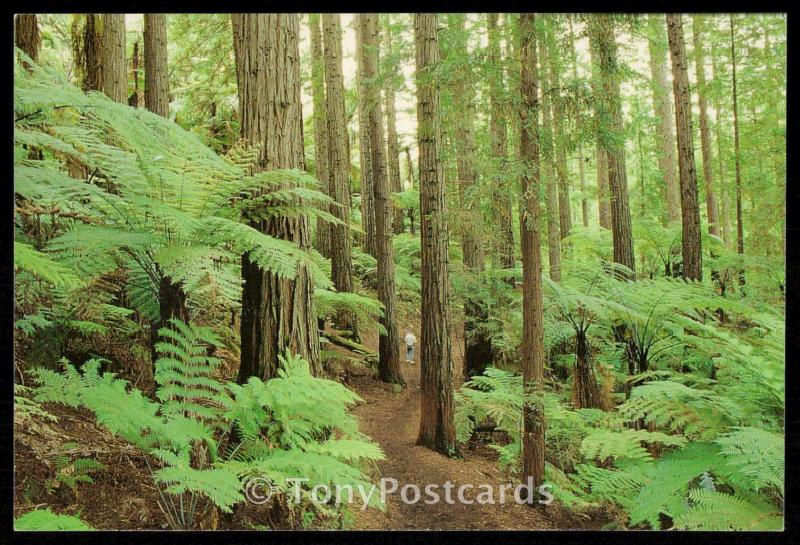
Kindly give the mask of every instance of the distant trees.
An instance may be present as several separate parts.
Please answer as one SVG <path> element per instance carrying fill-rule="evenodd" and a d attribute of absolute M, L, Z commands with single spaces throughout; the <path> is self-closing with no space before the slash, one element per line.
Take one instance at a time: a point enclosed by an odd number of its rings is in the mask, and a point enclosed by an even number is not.
<path fill-rule="evenodd" d="M 617 45 L 615 40 L 613 16 L 608 14 L 595 14 L 587 18 L 590 41 L 590 46 L 595 57 L 599 81 L 596 85 L 597 95 L 594 100 L 597 117 L 601 152 L 605 160 L 611 197 L 611 223 L 614 261 L 623 265 L 635 273 L 635 267 L 632 231 L 625 164 L 624 132 L 620 91 L 620 70 L 617 54 Z"/>
<path fill-rule="evenodd" d="M 313 13 L 309 15 L 308 24 L 310 30 L 311 46 L 311 84 L 313 111 L 314 159 L 314 172 L 324 191 L 330 195 L 331 187 L 329 169 L 329 140 L 326 109 L 327 105 L 325 83 L 326 73 L 323 56 L 323 38 L 320 14 Z M 318 218 L 316 227 L 315 244 L 316 249 L 324 256 L 331 257 L 331 242 L 330 225 L 322 218 Z"/>
<path fill-rule="evenodd" d="M 379 37 L 378 14 L 359 14 L 358 18 L 363 42 L 362 60 L 363 76 L 366 80 L 365 91 L 366 122 L 369 135 L 370 149 L 370 173 L 374 212 L 375 247 L 377 266 L 378 297 L 384 307 L 384 311 L 381 322 L 386 332 L 379 337 L 379 375 L 382 381 L 401 385 L 405 384 L 400 367 L 399 345 L 400 341 L 396 319 L 395 278 L 394 256 L 392 242 L 392 208 L 387 174 L 386 157 L 380 87 L 375 80 L 378 75 Z"/>
<path fill-rule="evenodd" d="M 340 15 L 328 13 L 322 15 L 324 46 L 324 77 L 325 81 L 324 118 L 325 126 L 320 128 L 322 138 L 327 142 L 317 150 L 321 160 L 323 151 L 327 152 L 324 162 L 327 180 L 327 192 L 336 201 L 330 211 L 341 223 L 325 226 L 329 245 L 328 254 L 331 259 L 331 274 L 334 285 L 339 292 L 353 292 L 352 249 L 350 222 L 351 197 L 350 192 L 350 153 L 345 110 L 345 95 L 342 69 L 341 30 Z M 349 329 L 357 336 L 357 326 L 355 316 L 345 311 L 340 311 L 336 318 L 337 327 Z"/>
<path fill-rule="evenodd" d="M 667 14 L 666 18 L 672 65 L 676 120 L 680 183 L 681 192 L 683 277 L 687 279 L 702 280 L 702 261 L 699 206 L 697 191 L 697 177 L 694 154 L 691 112 L 691 99 L 689 86 L 687 62 L 681 14 Z"/>
<path fill-rule="evenodd" d="M 448 228 L 446 218 L 445 188 L 441 158 L 442 149 L 439 104 L 440 97 L 439 84 L 432 72 L 440 61 L 439 45 L 437 35 L 437 15 L 432 13 L 416 13 L 414 17 L 414 26 L 416 58 L 417 106 L 419 161 L 420 218 L 422 264 L 421 387 L 421 421 L 417 443 L 446 454 L 457 453 L 454 417 L 453 372 L 448 311 L 449 282 L 448 273 Z"/>
<path fill-rule="evenodd" d="M 662 191 L 666 210 L 665 223 L 680 221 L 680 195 L 676 171 L 674 120 L 672 109 L 672 99 L 668 88 L 666 67 L 668 47 L 666 32 L 666 25 L 661 15 L 651 13 L 648 17 L 648 38 L 649 60 L 651 76 L 651 85 L 653 105 L 658 122 L 658 130 L 656 140 L 658 148 L 658 165 L 663 181 Z"/>
<path fill-rule="evenodd" d="M 707 103 L 707 92 L 705 74 L 705 61 L 703 35 L 704 19 L 702 15 L 692 15 L 692 26 L 696 79 L 696 87 L 698 100 L 700 132 L 707 216 L 709 224 L 709 233 L 716 236 L 720 236 L 719 214 L 714 186 L 713 169 L 713 158 L 711 148 L 711 141 Z"/>

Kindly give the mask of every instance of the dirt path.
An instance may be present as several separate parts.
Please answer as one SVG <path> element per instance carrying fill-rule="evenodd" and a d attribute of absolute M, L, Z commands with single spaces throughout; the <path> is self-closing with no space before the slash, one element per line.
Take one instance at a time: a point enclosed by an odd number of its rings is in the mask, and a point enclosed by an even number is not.
<path fill-rule="evenodd" d="M 403 363 L 403 371 L 408 387 L 400 392 L 370 377 L 356 377 L 350 385 L 367 401 L 354 409 L 361 422 L 361 430 L 378 442 L 387 456 L 379 465 L 380 477 L 398 479 L 399 491 L 388 496 L 388 507 L 385 513 L 373 509 L 357 512 L 355 529 L 425 529 L 440 530 L 473 529 L 477 530 L 510 529 L 552 529 L 565 526 L 565 522 L 559 522 L 563 515 L 550 508 L 545 511 L 514 503 L 511 493 L 503 506 L 496 501 L 499 496 L 499 485 L 505 482 L 498 471 L 495 452 L 480 443 L 462 448 L 463 459 L 452 459 L 415 444 L 420 419 L 419 360 L 413 365 Z M 496 504 L 464 504 L 458 501 L 456 491 L 461 484 L 474 484 L 474 489 L 465 491 L 465 498 L 474 500 L 481 491 L 478 487 L 482 484 L 493 485 Z M 423 494 L 423 499 L 411 506 L 401 500 L 399 489 L 408 484 L 415 484 Z M 424 504 L 425 485 L 437 482 L 442 500 L 435 504 Z M 452 495 L 454 505 L 444 502 L 444 484 L 447 480 L 454 484 Z M 460 350 L 454 338 L 453 353 L 456 369 L 461 369 Z M 407 497 L 413 497 L 413 492 L 409 489 Z"/>

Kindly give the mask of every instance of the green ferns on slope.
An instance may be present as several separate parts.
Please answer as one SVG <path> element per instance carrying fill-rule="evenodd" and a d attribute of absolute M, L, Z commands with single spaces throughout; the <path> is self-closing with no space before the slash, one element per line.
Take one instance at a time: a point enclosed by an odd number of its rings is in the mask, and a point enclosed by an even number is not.
<path fill-rule="evenodd" d="M 569 381 L 565 384 L 554 377 L 560 357 L 573 362 L 574 352 L 556 356 L 559 345 L 545 343 L 551 355 L 546 373 L 548 388 L 544 395 L 547 452 L 546 479 L 554 484 L 556 498 L 575 510 L 612 504 L 622 507 L 624 515 L 616 524 L 632 527 L 720 530 L 782 529 L 784 488 L 784 363 L 783 316 L 751 308 L 745 301 L 722 297 L 708 285 L 667 278 L 631 282 L 615 279 L 611 274 L 578 265 L 561 283 L 549 283 L 544 306 L 559 311 L 546 313 L 545 331 L 556 331 L 578 317 L 589 321 L 588 335 L 595 367 L 601 364 L 613 373 L 618 386 L 612 411 L 572 408 Z M 474 377 L 457 392 L 456 424 L 459 440 L 469 439 L 478 424 L 490 419 L 503 434 L 493 436 L 501 467 L 512 472 L 519 470 L 522 393 L 521 376 L 490 367 L 483 376 Z M 616 326 L 625 326 L 624 338 L 613 335 Z M 642 364 L 641 372 L 628 364 L 632 357 Z M 565 345 L 568 352 L 574 350 L 574 335 Z"/>
<path fill-rule="evenodd" d="M 219 342 L 209 329 L 172 320 L 169 327 L 161 329 L 156 374 L 158 402 L 151 400 L 112 373 L 101 373 L 102 360 L 94 359 L 83 364 L 81 371 L 67 363 L 65 374 L 46 369 L 33 370 L 38 385 L 34 398 L 37 402 L 55 402 L 92 409 L 99 423 L 152 455 L 161 466 L 151 468 L 168 522 L 174 528 L 193 528 L 212 505 L 226 512 L 244 499 L 243 486 L 250 477 L 264 477 L 285 491 L 289 488 L 286 478 L 307 478 L 303 485 L 305 503 L 296 508 L 309 509 L 309 491 L 316 485 L 371 484 L 366 470 L 384 456 L 379 447 L 358 431 L 358 423 L 348 410 L 360 398 L 339 383 L 311 376 L 307 361 L 291 355 L 282 358 L 279 376 L 265 383 L 254 377 L 243 385 L 219 382 L 213 374 L 219 361 L 207 355 L 207 348 Z"/>

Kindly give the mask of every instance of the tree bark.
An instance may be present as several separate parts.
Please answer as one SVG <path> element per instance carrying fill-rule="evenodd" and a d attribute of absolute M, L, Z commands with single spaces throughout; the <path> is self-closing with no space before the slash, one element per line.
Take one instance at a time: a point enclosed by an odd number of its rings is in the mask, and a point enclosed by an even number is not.
<path fill-rule="evenodd" d="M 546 203 L 549 274 L 551 279 L 557 282 L 561 282 L 561 261 L 559 207 L 554 162 L 554 141 L 552 127 L 553 103 L 547 86 L 542 86 L 540 95 L 542 111 L 541 144 L 543 174 L 542 178 L 546 186 Z M 548 50 L 545 44 L 545 35 L 543 31 L 537 39 L 540 56 L 540 63 L 545 75 L 549 60 Z"/>
<path fill-rule="evenodd" d="M 455 434 L 453 380 L 448 307 L 449 286 L 448 267 L 448 234 L 445 188 L 441 155 L 440 89 L 438 81 L 430 76 L 440 62 L 439 45 L 437 35 L 437 15 L 432 13 L 416 13 L 414 17 L 416 64 L 421 232 L 422 302 L 421 347 L 421 412 L 420 427 L 417 443 L 447 455 L 456 454 L 458 450 Z"/>
<path fill-rule="evenodd" d="M 383 382 L 406 385 L 401 371 L 399 350 L 400 340 L 396 319 L 395 274 L 391 225 L 392 212 L 389 194 L 385 155 L 385 147 L 382 117 L 380 86 L 375 82 L 378 76 L 379 32 L 377 14 L 358 14 L 361 36 L 364 41 L 363 76 L 367 82 L 365 86 L 365 102 L 369 134 L 371 158 L 371 178 L 373 182 L 374 197 L 378 296 L 384 307 L 384 313 L 380 320 L 386 332 L 379 337 L 379 377 Z"/>
<path fill-rule="evenodd" d="M 709 233 L 716 236 L 720 236 L 719 216 L 714 188 L 713 171 L 713 158 L 711 148 L 711 139 L 709 127 L 706 96 L 705 65 L 702 37 L 703 25 L 703 15 L 693 15 L 693 38 L 699 112 L 699 117 L 704 180 L 707 216 L 709 224 Z"/>
<path fill-rule="evenodd" d="M 169 107 L 170 97 L 168 67 L 167 38 L 167 14 L 155 13 L 145 13 L 144 18 L 144 53 L 145 75 L 145 105 L 148 110 L 164 117 L 169 117 Z"/>
<path fill-rule="evenodd" d="M 614 31 L 613 16 L 606 14 L 590 16 L 588 23 L 591 47 L 595 52 L 599 68 L 600 83 L 597 87 L 601 94 L 595 101 L 595 109 L 601 129 L 599 133 L 601 147 L 604 153 L 608 170 L 608 180 L 611 197 L 611 221 L 614 261 L 630 269 L 635 279 L 635 265 L 631 222 L 625 165 L 624 131 L 620 93 L 620 75 Z"/>
<path fill-rule="evenodd" d="M 389 185 L 392 192 L 398 193 L 403 190 L 401 181 L 400 162 L 400 151 L 396 123 L 396 88 L 396 80 L 399 76 L 397 66 L 394 61 L 390 59 L 389 69 L 384 90 L 385 95 L 387 130 L 387 142 Z M 403 217 L 404 211 L 400 206 L 390 200 L 393 214 L 393 234 L 398 235 L 403 233 L 404 223 Z M 387 28 L 384 36 L 386 53 L 391 55 L 393 44 L 391 28 Z"/>
<path fill-rule="evenodd" d="M 331 213 L 340 221 L 342 225 L 330 225 L 329 230 L 332 279 L 338 292 L 353 292 L 352 247 L 350 224 L 351 199 L 350 194 L 350 155 L 345 106 L 345 96 L 342 66 L 342 34 L 339 14 L 326 13 L 322 15 L 324 40 L 324 74 L 326 91 L 325 108 L 326 126 L 323 130 L 325 135 L 327 156 L 325 160 L 329 194 L 335 199 L 336 205 L 331 207 Z M 340 312 L 336 320 L 338 326 L 357 333 L 356 317 L 346 312 Z"/>
<path fill-rule="evenodd" d="M 256 170 L 272 170 L 286 168 L 304 168 L 299 59 L 299 16 L 295 14 L 231 14 L 234 39 L 242 137 L 251 145 L 261 145 L 261 151 Z M 259 267 L 245 254 L 242 258 L 242 274 L 244 281 L 242 302 L 240 383 L 255 375 L 265 381 L 275 376 L 278 368 L 278 356 L 288 351 L 308 360 L 313 374 L 320 374 L 319 342 L 311 276 L 306 266 L 301 265 L 292 279 L 282 278 Z M 251 219 L 252 226 L 269 235 L 291 241 L 303 249 L 310 249 L 309 221 L 307 216 Z"/>
<path fill-rule="evenodd" d="M 103 63 L 102 59 L 103 43 L 100 19 L 100 14 L 87 13 L 85 17 L 83 29 L 79 34 L 74 34 L 73 53 L 78 72 L 81 76 L 81 88 L 85 91 L 94 90 L 103 91 Z"/>
<path fill-rule="evenodd" d="M 508 162 L 507 125 L 504 110 L 506 106 L 504 78 L 501 61 L 500 42 L 497 13 L 489 13 L 487 17 L 489 42 L 488 57 L 489 66 L 496 67 L 496 76 L 489 79 L 490 130 L 491 152 L 499 172 L 503 173 Z M 515 253 L 512 202 L 510 184 L 500 175 L 493 183 L 494 188 L 493 195 L 496 206 L 500 241 L 499 246 L 501 268 L 512 270 L 515 266 Z"/>
<path fill-rule="evenodd" d="M 409 188 L 412 189 L 417 185 L 414 178 L 414 167 L 409 147 L 405 147 L 405 152 L 407 167 Z M 409 222 L 410 235 L 416 235 L 414 208 L 410 206 L 407 211 Z"/>
<path fill-rule="evenodd" d="M 356 34 L 356 61 L 357 67 L 356 76 L 358 127 L 360 160 L 361 168 L 361 206 L 362 226 L 364 233 L 364 250 L 369 254 L 377 258 L 376 243 L 373 181 L 370 176 L 373 171 L 370 163 L 372 156 L 367 119 L 366 96 L 364 77 L 364 38 L 357 16 L 355 20 Z"/>
<path fill-rule="evenodd" d="M 135 108 L 139 108 L 139 75 L 140 65 L 139 42 L 137 39 L 133 44 L 132 67 L 132 76 L 134 83 L 134 89 L 132 94 L 128 98 L 128 105 Z"/>
<path fill-rule="evenodd" d="M 332 143 L 329 138 L 326 110 L 326 71 L 330 70 L 323 59 L 323 40 L 319 14 L 311 13 L 308 22 L 310 28 L 312 61 L 311 74 L 312 99 L 313 107 L 313 123 L 315 158 L 315 173 L 324 192 L 331 196 L 333 185 L 329 171 L 329 147 Z M 318 218 L 316 227 L 315 248 L 323 255 L 328 258 L 332 258 L 331 237 L 331 226 L 323 218 Z"/>
<path fill-rule="evenodd" d="M 126 104 L 127 100 L 126 42 L 125 14 L 103 13 L 103 42 L 102 55 L 103 77 L 103 92 L 114 101 Z"/>
<path fill-rule="evenodd" d="M 681 193 L 683 279 L 702 280 L 702 260 L 699 205 L 697 191 L 697 180 L 694 156 L 691 109 L 691 99 L 689 86 L 687 61 L 681 14 L 666 14 L 670 50 L 672 62 L 673 90 L 675 99 L 676 123 Z"/>
<path fill-rule="evenodd" d="M 560 96 L 560 72 L 563 68 L 555 33 L 560 30 L 556 14 L 548 14 L 546 28 L 546 45 L 548 52 L 548 61 L 550 89 L 549 94 L 553 119 L 553 140 L 555 159 L 555 171 L 557 182 L 557 192 L 559 215 L 560 237 L 562 241 L 569 236 L 571 229 L 571 216 L 569 192 L 569 184 L 567 172 L 566 144 L 564 126 L 564 109 Z"/>
<path fill-rule="evenodd" d="M 38 56 L 41 45 L 41 37 L 38 26 L 36 14 L 19 14 L 15 16 L 15 45 L 31 58 L 34 62 L 38 62 Z M 23 62 L 23 66 L 27 66 L 27 63 Z"/>
<path fill-rule="evenodd" d="M 666 212 L 664 219 L 664 224 L 680 221 L 680 194 L 677 176 L 674 124 L 674 118 L 672 112 L 672 101 L 668 87 L 666 66 L 668 49 L 666 31 L 666 26 L 661 16 L 657 14 L 650 14 L 648 18 L 650 39 L 648 40 L 651 77 L 651 87 L 653 98 L 653 106 L 658 122 L 658 131 L 656 139 L 658 150 L 658 165 L 663 180 L 662 193 L 664 197 Z"/>
<path fill-rule="evenodd" d="M 537 399 L 527 400 L 523 405 L 523 418 L 521 474 L 523 482 L 530 476 L 536 488 L 544 482 L 545 460 L 545 420 L 543 403 L 540 397 L 543 393 L 544 379 L 544 324 L 542 290 L 538 198 L 540 176 L 538 130 L 538 78 L 536 44 L 536 14 L 524 13 L 520 16 L 521 49 L 521 86 L 522 106 L 520 110 L 520 157 L 526 166 L 525 173 L 522 177 L 522 211 L 520 215 L 520 237 L 522 249 L 523 284 L 523 330 L 522 351 L 523 387 L 525 392 L 529 392 Z M 531 493 L 528 502 L 533 503 L 535 494 Z"/>

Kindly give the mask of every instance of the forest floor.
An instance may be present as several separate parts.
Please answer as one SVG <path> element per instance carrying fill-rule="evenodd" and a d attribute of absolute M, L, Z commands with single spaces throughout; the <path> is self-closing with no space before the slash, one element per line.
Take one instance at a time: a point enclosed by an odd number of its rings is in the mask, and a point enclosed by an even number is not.
<path fill-rule="evenodd" d="M 473 440 L 461 447 L 460 458 L 450 458 L 416 444 L 420 418 L 420 366 L 418 354 L 414 364 L 406 363 L 404 350 L 402 368 L 407 387 L 400 391 L 369 376 L 355 376 L 347 384 L 366 401 L 355 408 L 354 413 L 359 418 L 361 431 L 380 444 L 387 458 L 379 463 L 380 477 L 397 479 L 398 491 L 389 495 L 385 513 L 374 509 L 363 511 L 357 510 L 355 530 L 540 530 L 595 527 L 599 529 L 602 523 L 576 519 L 555 505 L 535 508 L 518 504 L 509 496 L 504 504 L 460 503 L 455 492 L 463 484 L 473 484 L 474 488 L 465 490 L 466 500 L 475 500 L 481 484 L 494 486 L 496 501 L 498 486 L 509 481 L 502 476 L 498 468 L 497 454 L 481 441 Z M 425 504 L 425 496 L 415 504 L 403 503 L 399 491 L 405 485 L 416 485 L 423 493 L 427 484 L 438 484 L 440 494 L 444 497 L 443 486 L 448 480 L 454 485 L 452 496 L 456 503 L 449 504 L 442 500 L 434 504 Z M 461 383 L 463 339 L 455 334 L 451 340 L 456 385 Z M 364 344 L 377 350 L 377 339 L 365 339 Z M 416 336 L 420 338 L 418 318 L 412 328 Z M 409 491 L 408 498 L 415 495 Z"/>
<path fill-rule="evenodd" d="M 460 458 L 451 458 L 415 444 L 420 420 L 420 365 L 418 356 L 414 364 L 402 363 L 407 386 L 403 390 L 380 382 L 367 367 L 356 366 L 345 374 L 344 382 L 364 399 L 352 410 L 359 420 L 361 431 L 378 443 L 387 457 L 378 464 L 373 480 L 392 478 L 397 480 L 398 490 L 389 495 L 385 512 L 374 509 L 360 510 L 360 502 L 354 505 L 354 530 L 498 530 L 599 529 L 605 520 L 577 519 L 556 505 L 533 507 L 517 504 L 509 491 L 505 503 L 483 504 L 458 502 L 456 491 L 463 483 L 475 486 L 464 495 L 474 501 L 483 483 L 493 486 L 496 500 L 499 485 L 511 482 L 498 470 L 497 455 L 483 440 L 475 438 L 461 447 Z M 80 515 L 83 520 L 98 529 L 162 529 L 166 527 L 158 505 L 158 494 L 148 467 L 148 456 L 135 447 L 98 426 L 88 410 L 47 403 L 44 407 L 58 418 L 58 423 L 32 421 L 23 426 L 15 425 L 15 517 L 38 507 L 48 507 L 59 513 Z M 57 470 L 53 461 L 62 453 L 93 458 L 107 467 L 95 475 L 93 484 L 81 484 L 76 492 L 60 487 L 54 494 L 47 491 Z M 206 517 L 200 529 L 234 529 L 262 527 L 276 523 L 278 527 L 294 527 L 274 511 L 247 504 L 232 516 Z M 442 497 L 444 484 L 453 483 L 453 504 L 442 500 L 434 504 L 425 504 L 425 485 L 437 484 Z M 451 341 L 456 385 L 461 383 L 463 339 L 455 334 Z M 401 501 L 400 490 L 404 485 L 416 485 L 424 494 L 418 503 L 408 504 Z M 377 351 L 377 333 L 371 332 L 361 340 L 368 347 Z M 420 339 L 419 317 L 404 320 Z M 357 356 L 351 352 L 335 347 L 344 356 Z"/>

